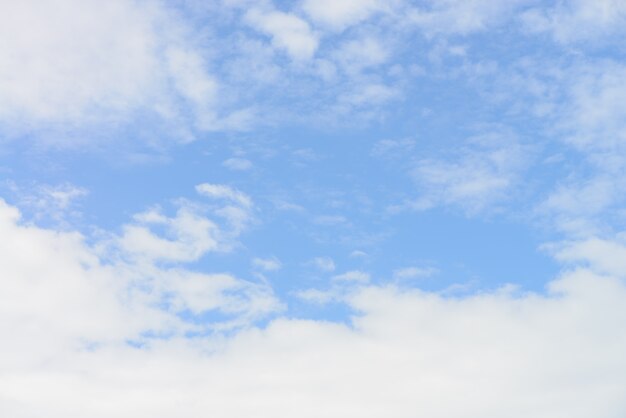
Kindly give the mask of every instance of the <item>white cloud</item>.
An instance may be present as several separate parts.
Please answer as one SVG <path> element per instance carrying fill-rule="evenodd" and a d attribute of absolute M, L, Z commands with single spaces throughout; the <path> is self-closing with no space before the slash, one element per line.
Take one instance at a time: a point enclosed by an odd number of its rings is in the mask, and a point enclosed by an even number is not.
<path fill-rule="evenodd" d="M 351 40 L 343 43 L 338 48 L 333 54 L 334 60 L 340 64 L 348 74 L 354 74 L 371 67 L 375 67 L 385 63 L 388 59 L 390 54 L 389 47 L 385 45 L 379 40 L 371 36 L 363 38 Z"/>
<path fill-rule="evenodd" d="M 601 219 L 602 215 L 606 215 L 612 206 L 621 198 L 620 191 L 624 186 L 620 180 L 606 176 L 599 176 L 588 180 L 579 179 L 573 180 L 566 184 L 557 186 L 537 208 L 537 212 L 541 215 L 548 215 L 556 228 L 572 236 L 591 236 L 599 232 L 603 227 Z"/>
<path fill-rule="evenodd" d="M 334 30 L 342 30 L 350 26 L 361 22 L 367 19 L 375 13 L 391 6 L 394 2 L 382 2 L 378 0 L 345 0 L 341 1 L 325 0 L 304 0 L 301 6 L 304 11 L 314 22 Z"/>
<path fill-rule="evenodd" d="M 523 14 L 523 21 L 531 31 L 540 32 L 550 32 L 556 41 L 563 43 L 591 40 L 604 39 L 611 35 L 623 33 L 626 27 L 626 4 L 621 0 L 572 0 L 564 2 L 559 2 L 552 8 L 534 8 Z"/>
<path fill-rule="evenodd" d="M 95 129 L 102 135 L 115 126 L 130 126 L 138 120 L 150 120 L 156 131 L 165 129 L 179 141 L 193 138 L 189 125 L 201 130 L 234 129 L 229 119 L 232 115 L 217 116 L 218 104 L 215 99 L 220 84 L 209 70 L 203 50 L 193 42 L 187 23 L 179 18 L 179 14 L 159 3 L 136 2 L 129 0 L 106 2 L 94 0 L 61 0 L 50 2 L 26 1 L 0 3 L 0 56 L 0 129 L 18 135 L 34 131 L 62 131 L 57 135 L 40 135 L 42 141 L 56 141 L 64 145 L 95 140 L 94 135 L 88 135 L 89 139 L 82 139 L 81 129 Z"/>
<path fill-rule="evenodd" d="M 92 107 L 98 107 L 118 112 L 135 106 L 144 100 L 153 83 L 157 82 L 151 71 L 157 64 L 152 48 L 156 38 L 152 28 L 156 10 L 143 10 L 129 2 L 104 3 L 91 1 L 68 1 L 42 3 L 33 1 L 14 2 L 3 2 L 0 11 L 0 37 L 4 40 L 0 49 L 0 114 L 3 119 L 21 115 L 38 120 L 75 119 Z M 114 23 L 118 31 L 110 31 Z"/>
<path fill-rule="evenodd" d="M 251 161 L 243 158 L 230 158 L 222 162 L 223 166 L 231 170 L 238 171 L 246 171 L 251 169 L 253 165 Z"/>
<path fill-rule="evenodd" d="M 408 20 L 421 28 L 430 35 L 439 33 L 448 34 L 460 33 L 465 34 L 486 29 L 492 26 L 500 24 L 512 17 L 514 11 L 519 7 L 534 2 L 530 0 L 512 0 L 504 2 L 499 0 L 428 0 L 419 6 L 413 7 L 407 12 Z"/>
<path fill-rule="evenodd" d="M 406 280 L 407 279 L 423 278 L 431 276 L 436 273 L 437 273 L 437 269 L 430 267 L 408 267 L 399 269 L 393 271 L 393 275 L 394 279 Z"/>
<path fill-rule="evenodd" d="M 510 191 L 517 182 L 520 172 L 526 166 L 527 151 L 513 136 L 496 133 L 491 133 L 469 139 L 469 146 L 461 150 L 458 155 L 448 159 L 423 159 L 419 161 L 412 173 L 422 192 L 422 196 L 408 206 L 415 209 L 423 210 L 439 205 L 457 205 L 472 214 L 487 209 L 507 197 L 506 192 Z"/>
<path fill-rule="evenodd" d="M 160 278 L 163 292 L 169 293 L 169 302 L 172 310 L 179 311 L 188 310 L 197 315 L 209 311 L 218 310 L 226 314 L 234 315 L 234 319 L 225 323 L 208 324 L 209 328 L 224 329 L 242 325 L 247 325 L 250 321 L 280 309 L 279 305 L 273 295 L 271 289 L 266 286 L 252 283 L 238 279 L 228 274 L 206 274 L 176 270 L 169 270 L 162 273 Z"/>
<path fill-rule="evenodd" d="M 340 298 L 342 294 L 341 289 L 336 288 L 332 288 L 327 290 L 323 290 L 311 288 L 309 289 L 301 290 L 296 293 L 297 297 L 309 303 L 313 303 L 323 305 L 336 301 Z"/>
<path fill-rule="evenodd" d="M 333 276 L 333 281 L 344 282 L 352 282 L 365 283 L 370 280 L 370 274 L 359 270 L 353 270 L 337 275 Z"/>
<path fill-rule="evenodd" d="M 317 36 L 311 29 L 308 23 L 295 15 L 278 11 L 261 11 L 257 9 L 251 9 L 246 15 L 246 20 L 254 27 L 260 31 L 270 36 L 272 40 L 272 44 L 275 48 L 284 50 L 293 60 L 308 60 L 313 57 L 318 47 L 318 41 Z"/>
<path fill-rule="evenodd" d="M 357 258 L 361 258 L 366 257 L 369 255 L 365 252 L 360 250 L 355 250 L 350 253 L 350 257 Z"/>
<path fill-rule="evenodd" d="M 252 218 L 252 200 L 246 194 L 225 185 L 204 183 L 196 186 L 197 194 L 218 200 L 218 204 L 207 207 L 201 204 L 179 199 L 176 215 L 172 217 L 165 216 L 159 208 L 153 208 L 133 216 L 134 222 L 123 226 L 123 233 L 115 240 L 115 246 L 119 246 L 126 254 L 154 261 L 187 262 L 197 260 L 209 251 L 231 251 L 234 241 L 247 226 Z M 219 219 L 208 219 L 208 213 Z M 219 218 L 225 219 L 226 224 L 220 223 Z M 157 233 L 153 229 L 161 229 L 163 233 Z"/>
<path fill-rule="evenodd" d="M 252 206 L 252 201 L 249 196 L 228 186 L 216 184 L 204 183 L 196 186 L 196 190 L 199 194 L 216 199 L 223 199 L 230 200 L 244 207 L 249 208 Z"/>
<path fill-rule="evenodd" d="M 554 245 L 544 246 L 552 252 L 557 260 L 565 263 L 574 265 L 582 263 L 588 263 L 594 271 L 621 277 L 626 276 L 626 238 L 623 233 L 617 240 L 611 240 L 594 237 L 576 241 L 566 242 Z"/>
<path fill-rule="evenodd" d="M 151 262 L 155 259 L 154 247 L 145 247 L 146 253 L 138 257 L 139 246 L 134 246 L 130 255 L 123 246 L 111 250 L 109 238 L 88 245 L 84 236 L 75 232 L 61 232 L 23 224 L 18 210 L 0 200 L 0 328 L 0 333 L 13 336 L 1 348 L 0 370 L 29 367 L 51 358 L 61 359 L 104 344 L 124 344 L 126 340 L 146 341 L 150 335 L 178 335 L 185 332 L 203 332 L 210 329 L 248 325 L 250 321 L 281 308 L 270 289 L 263 285 L 252 283 L 223 274 L 214 275 L 194 272 L 180 268 L 163 268 Z M 179 316 L 179 312 L 186 309 L 194 313 L 218 311 L 223 313 L 224 318 L 209 324 L 195 323 Z M 4 393 L 0 388 L 0 403 L 3 407 Z M 189 257 L 174 257 L 181 262 Z"/>
<path fill-rule="evenodd" d="M 81 214 L 74 209 L 75 202 L 88 194 L 88 190 L 69 183 L 63 183 L 55 185 L 45 184 L 37 184 L 29 186 L 20 186 L 13 182 L 7 182 L 7 186 L 10 191 L 15 194 L 20 206 L 32 212 L 35 219 L 40 220 L 49 219 L 60 225 L 65 223 L 67 217 L 77 216 Z"/>
<path fill-rule="evenodd" d="M 191 104 L 195 115 L 196 125 L 200 128 L 206 130 L 215 130 L 220 126 L 214 111 L 218 92 L 218 83 L 216 79 L 209 75 L 202 57 L 198 51 L 190 50 L 184 50 L 181 48 L 169 48 L 166 52 L 166 64 L 169 70 L 174 85 L 178 93 Z"/>
<path fill-rule="evenodd" d="M 43 194 L 49 198 L 49 202 L 60 209 L 67 209 L 74 200 L 80 197 L 87 195 L 88 193 L 86 189 L 67 183 L 55 186 L 42 186 L 41 190 Z"/>
<path fill-rule="evenodd" d="M 174 338 L 155 340 L 143 348 L 111 343 L 84 347 L 76 343 L 81 335 L 116 335 L 138 315 L 122 315 L 117 321 L 107 312 L 100 316 L 112 329 L 105 328 L 91 313 L 102 299 L 102 292 L 78 305 L 62 303 L 71 297 L 63 275 L 56 280 L 57 292 L 43 292 L 43 297 L 24 307 L 25 295 L 5 292 L 8 284 L 32 283 L 36 275 L 27 280 L 9 280 L 25 276 L 2 276 L 0 328 L 6 337 L 0 347 L 3 377 L 0 381 L 0 405 L 7 416 L 64 418 L 99 417 L 168 418 L 177 414 L 190 418 L 206 416 L 207 411 L 228 418 L 256 416 L 265 417 L 412 417 L 416 415 L 446 418 L 462 416 L 470 418 L 532 417 L 605 418 L 621 417 L 626 409 L 622 393 L 626 382 L 626 342 L 621 331 L 626 320 L 626 287 L 621 280 L 575 269 L 550 284 L 548 294 L 514 295 L 505 289 L 471 296 L 450 298 L 419 290 L 403 291 L 393 287 L 361 287 L 346 297 L 345 302 L 359 313 L 348 326 L 331 322 L 280 318 L 270 322 L 266 328 L 247 328 L 229 337 Z M 62 260 L 71 260 L 77 253 L 65 246 L 60 257 L 39 260 L 48 272 Z M 0 225 L 6 230 L 12 223 L 3 210 Z M 30 237 L 29 244 L 45 242 L 45 234 Z M 76 322 L 84 322 L 76 334 L 66 335 Z M 0 257 L 11 260 L 20 252 L 1 252 Z M 194 284 L 184 289 L 193 297 L 199 293 Z M 68 306 L 67 317 L 59 316 L 63 306 Z M 217 287 L 229 278 L 216 279 Z M 1 263 L 4 272 L 12 264 Z"/>
<path fill-rule="evenodd" d="M 318 269 L 324 272 L 330 272 L 334 271 L 336 267 L 333 259 L 329 257 L 315 257 L 315 258 L 311 260 L 311 264 L 313 265 Z"/>
<path fill-rule="evenodd" d="M 124 251 L 134 257 L 147 258 L 151 260 L 178 261 L 190 261 L 197 260 L 209 251 L 215 251 L 222 248 L 222 242 L 221 231 L 218 225 L 195 211 L 193 207 L 184 206 L 179 209 L 174 217 L 170 218 L 152 211 L 144 214 L 139 214 L 135 218 L 139 223 L 125 225 L 118 243 Z M 150 229 L 150 224 L 161 224 L 166 226 L 166 236 L 162 237 Z"/>
<path fill-rule="evenodd" d="M 269 258 L 253 258 L 252 263 L 255 268 L 267 271 L 276 271 L 282 269 L 282 264 L 279 259 L 275 257 Z"/>

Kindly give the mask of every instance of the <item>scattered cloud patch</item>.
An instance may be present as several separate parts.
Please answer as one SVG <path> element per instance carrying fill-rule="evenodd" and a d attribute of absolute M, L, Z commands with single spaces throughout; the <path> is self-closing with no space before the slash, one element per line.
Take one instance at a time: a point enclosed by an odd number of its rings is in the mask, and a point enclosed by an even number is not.
<path fill-rule="evenodd" d="M 408 267 L 399 269 L 393 271 L 393 278 L 399 280 L 404 280 L 429 277 L 437 273 L 438 271 L 437 269 L 430 267 Z"/>
<path fill-rule="evenodd" d="M 253 266 L 258 269 L 266 271 L 276 271 L 282 269 L 282 264 L 279 259 L 275 257 L 269 258 L 254 258 L 252 261 Z"/>
<path fill-rule="evenodd" d="M 314 266 L 321 271 L 326 272 L 332 272 L 334 271 L 336 267 L 335 263 L 333 259 L 329 257 L 314 257 L 316 258 L 312 259 L 310 263 Z"/>
<path fill-rule="evenodd" d="M 470 139 L 469 144 L 459 152 L 457 156 L 447 159 L 423 159 L 418 161 L 412 174 L 421 191 L 422 195 L 408 206 L 417 210 L 424 210 L 440 205 L 451 205 L 458 206 L 471 214 L 487 210 L 508 197 L 507 193 L 515 186 L 528 158 L 526 149 L 514 138 L 497 134 L 488 134 Z"/>
<path fill-rule="evenodd" d="M 304 0 L 302 3 L 302 8 L 307 15 L 316 23 L 336 31 L 340 31 L 369 18 L 378 11 L 384 10 L 385 6 L 384 2 L 377 0 L 347 0 L 339 2 L 328 0 Z M 388 6 L 395 2 L 386 2 Z"/>
<path fill-rule="evenodd" d="M 243 158 L 230 158 L 222 162 L 223 166 L 231 170 L 238 171 L 247 171 L 251 169 L 253 165 L 251 161 Z"/>
<path fill-rule="evenodd" d="M 318 37 L 306 21 L 293 14 L 276 11 L 262 11 L 258 9 L 251 9 L 246 15 L 246 19 L 253 27 L 271 37 L 272 44 L 275 48 L 285 51 L 293 60 L 308 60 L 313 58 L 318 47 Z"/>
<path fill-rule="evenodd" d="M 370 274 L 359 270 L 353 270 L 337 275 L 333 276 L 333 280 L 339 282 L 351 282 L 364 283 L 369 282 L 370 278 Z"/>
<path fill-rule="evenodd" d="M 566 43 L 605 40 L 613 35 L 623 34 L 626 23 L 626 4 L 619 0 L 600 0 L 596 1 L 572 0 L 572 1 L 556 3 L 553 7 L 543 8 L 536 7 L 527 11 L 522 15 L 522 19 L 527 28 L 533 32 L 548 32 L 558 43 Z"/>

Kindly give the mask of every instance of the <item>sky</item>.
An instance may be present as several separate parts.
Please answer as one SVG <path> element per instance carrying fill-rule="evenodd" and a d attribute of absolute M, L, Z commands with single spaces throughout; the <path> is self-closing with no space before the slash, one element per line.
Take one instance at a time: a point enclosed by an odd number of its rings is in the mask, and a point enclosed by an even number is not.
<path fill-rule="evenodd" d="M 11 418 L 168 418 L 172 417 L 345 418 L 517 418 L 623 418 L 626 414 L 626 205 L 626 0 L 162 0 L 0 0 L 0 416 Z"/>

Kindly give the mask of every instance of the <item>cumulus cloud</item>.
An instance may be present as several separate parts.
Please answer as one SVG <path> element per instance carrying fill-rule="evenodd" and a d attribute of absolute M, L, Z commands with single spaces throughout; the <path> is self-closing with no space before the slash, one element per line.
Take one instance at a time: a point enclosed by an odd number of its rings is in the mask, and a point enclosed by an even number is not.
<path fill-rule="evenodd" d="M 7 350 L 17 349 L 24 344 L 32 344 L 31 348 L 19 352 L 16 365 L 70 354 L 67 350 L 88 350 L 101 344 L 122 344 L 126 341 L 143 341 L 157 335 L 176 335 L 186 332 L 201 332 L 218 327 L 241 326 L 280 307 L 267 286 L 246 281 L 224 274 L 206 274 L 188 270 L 177 264 L 166 267 L 157 262 L 165 257 L 172 261 L 187 261 L 191 257 L 178 253 L 177 241 L 167 241 L 174 255 L 166 257 L 159 246 L 164 243 L 153 236 L 147 238 L 157 243 L 127 246 L 127 235 L 122 236 L 120 244 L 114 237 L 88 244 L 85 236 L 76 232 L 60 232 L 23 223 L 19 210 L 1 201 L 0 206 L 0 228 L 2 232 L 0 262 L 0 328 L 4 334 L 14 336 L 10 343 L 4 344 Z M 205 312 L 221 312 L 224 318 L 212 324 L 198 325 L 183 315 L 186 310 L 197 314 Z M 13 361 L 4 358 L 2 370 Z"/>
<path fill-rule="evenodd" d="M 124 226 L 122 235 L 119 239 L 119 244 L 125 252 L 137 257 L 146 257 L 152 260 L 177 261 L 191 261 L 196 260 L 209 251 L 215 251 L 220 247 L 221 231 L 217 224 L 198 213 L 192 207 L 184 206 L 177 211 L 175 216 L 171 218 L 155 212 L 142 213 L 135 217 L 136 223 L 130 224 Z M 161 236 L 151 230 L 152 225 L 163 225 L 166 229 L 166 236 Z"/>
<path fill-rule="evenodd" d="M 233 124 L 228 115 L 219 115 L 215 100 L 220 84 L 209 70 L 203 49 L 196 45 L 189 33 L 189 25 L 177 13 L 160 3 L 135 2 L 127 0 L 110 2 L 67 0 L 44 3 L 28 0 L 20 2 L 1 2 L 0 7 L 0 38 L 4 39 L 0 47 L 0 128 L 14 135 L 53 129 L 63 131 L 66 135 L 42 135 L 41 140 L 56 141 L 65 145 L 72 142 L 86 142 L 66 133 L 95 126 L 102 130 L 119 126 L 130 126 L 138 120 L 147 120 L 172 134 L 177 141 L 193 139 L 194 129 L 207 130 L 224 129 Z"/>
<path fill-rule="evenodd" d="M 307 60 L 313 57 L 318 47 L 318 37 L 306 21 L 293 14 L 276 11 L 263 11 L 256 9 L 252 9 L 247 13 L 246 18 L 252 26 L 271 37 L 272 45 L 276 48 L 285 51 L 292 59 L 299 60 Z"/>
<path fill-rule="evenodd" d="M 158 206 L 133 216 L 134 222 L 124 225 L 122 235 L 116 239 L 116 246 L 121 247 L 126 254 L 141 258 L 166 261 L 195 261 L 210 251 L 229 251 L 238 235 L 243 231 L 251 220 L 253 203 L 249 196 L 228 186 L 216 184 L 203 183 L 195 187 L 198 194 L 217 200 L 216 204 L 208 207 L 200 203 L 179 199 L 176 215 L 168 218 Z M 207 214 L 215 215 L 219 219 L 208 219 Z M 226 225 L 219 222 L 220 218 L 226 221 Z M 163 229 L 163 233 L 155 232 Z"/>
<path fill-rule="evenodd" d="M 606 274 L 622 277 L 626 276 L 626 237 L 623 233 L 618 235 L 615 239 L 604 239 L 597 237 L 587 237 L 583 239 L 575 241 L 567 241 L 555 244 L 548 244 L 543 247 L 553 253 L 556 259 L 564 263 L 572 265 L 583 263 L 588 265 L 596 271 Z"/>
<path fill-rule="evenodd" d="M 622 392 L 626 384 L 626 340 L 621 332 L 626 322 L 626 287 L 622 280 L 580 269 L 571 271 L 549 284 L 547 294 L 518 294 L 506 289 L 459 298 L 447 298 L 434 293 L 383 286 L 359 286 L 343 298 L 347 306 L 356 313 L 348 325 L 324 321 L 278 318 L 264 328 L 247 328 L 227 338 L 208 336 L 192 339 L 172 338 L 157 340 L 146 346 L 125 343 L 82 346 L 66 334 L 76 325 L 81 336 L 116 336 L 136 325 L 124 313 L 114 316 L 107 310 L 95 316 L 104 303 L 100 291 L 97 299 L 82 299 L 87 293 L 81 288 L 81 300 L 71 304 L 72 292 L 43 292 L 32 304 L 14 303 L 17 290 L 5 291 L 7 286 L 30 286 L 50 280 L 57 286 L 77 274 L 55 276 L 36 274 L 24 276 L 2 274 L 2 332 L 11 337 L 0 346 L 3 378 L 0 382 L 0 404 L 9 416 L 34 417 L 45 411 L 46 417 L 137 417 L 206 416 L 208 411 L 223 417 L 377 417 L 412 417 L 418 414 L 446 418 L 462 415 L 469 418 L 524 417 L 620 417 L 626 410 Z M 193 281 L 181 287 L 181 294 L 188 294 L 187 304 L 192 310 L 215 302 L 209 297 L 200 303 L 192 299 L 208 291 Z M 76 265 L 80 253 L 65 248 L 60 257 L 39 260 L 42 268 Z M 28 239 L 43 245 L 39 254 L 50 254 L 46 239 L 68 239 L 67 245 L 76 245 L 72 237 L 22 230 Z M 3 208 L 0 224 L 5 232 L 15 227 L 15 210 Z M 228 285 L 229 278 L 220 277 L 212 283 L 217 287 Z M 15 259 L 16 252 L 2 251 L 0 257 Z M 59 316 L 62 308 L 67 309 L 67 317 Z"/>

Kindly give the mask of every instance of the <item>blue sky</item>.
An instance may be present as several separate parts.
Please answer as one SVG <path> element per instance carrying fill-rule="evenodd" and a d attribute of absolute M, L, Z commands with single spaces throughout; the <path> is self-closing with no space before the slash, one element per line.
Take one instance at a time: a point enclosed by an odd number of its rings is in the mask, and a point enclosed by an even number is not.
<path fill-rule="evenodd" d="M 626 296 L 625 181 L 626 123 L 625 2 L 618 0 L 472 0 L 130 1 L 32 0 L 0 3 L 0 330 L 7 340 L 0 349 L 0 411 L 10 417 L 142 417 L 201 416 L 320 417 L 490 417 L 513 416 L 620 417 L 624 416 Z"/>

